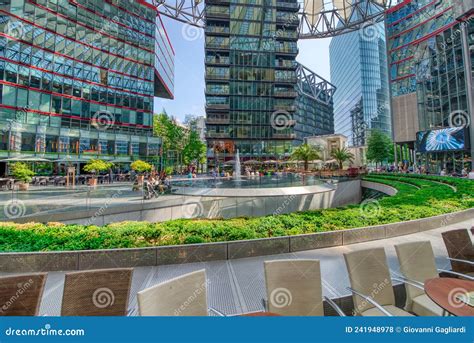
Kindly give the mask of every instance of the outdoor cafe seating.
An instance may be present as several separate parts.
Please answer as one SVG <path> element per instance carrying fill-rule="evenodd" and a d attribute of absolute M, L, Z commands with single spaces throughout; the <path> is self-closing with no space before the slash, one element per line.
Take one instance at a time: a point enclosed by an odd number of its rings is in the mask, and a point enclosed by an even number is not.
<path fill-rule="evenodd" d="M 461 289 L 474 293 L 474 277 L 449 270 L 438 269 L 430 241 L 399 243 L 395 248 L 400 268 L 399 273 L 389 270 L 385 249 L 381 247 L 354 251 L 344 254 L 350 285 L 348 289 L 352 296 L 337 299 L 324 297 L 321 274 L 321 261 L 313 259 L 293 259 L 265 261 L 263 265 L 266 297 L 262 301 L 262 311 L 242 314 L 247 316 L 341 316 L 353 314 L 359 316 L 443 316 L 447 315 L 474 316 L 474 309 L 466 302 L 452 299 L 452 292 Z M 61 316 L 124 316 L 136 313 L 128 308 L 133 274 L 132 268 L 82 271 L 66 273 L 61 305 Z M 137 314 L 141 316 L 225 316 L 222 312 L 208 306 L 208 281 L 204 269 L 182 275 L 137 292 Z M 47 276 L 46 272 L 29 275 L 5 276 L 0 278 L 0 302 L 8 305 L 0 309 L 0 316 L 38 316 Z M 22 287 L 21 296 L 15 302 L 10 301 L 18 296 L 18 287 Z M 473 245 L 470 237 L 464 245 Z M 401 282 L 395 286 L 391 280 Z M 400 298 L 400 290 L 405 290 Z"/>

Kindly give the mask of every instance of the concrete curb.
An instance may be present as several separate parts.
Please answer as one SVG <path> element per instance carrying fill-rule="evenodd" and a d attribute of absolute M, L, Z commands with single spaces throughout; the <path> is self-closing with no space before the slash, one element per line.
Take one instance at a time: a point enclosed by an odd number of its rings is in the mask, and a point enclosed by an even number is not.
<path fill-rule="evenodd" d="M 173 246 L 168 246 L 134 249 L 122 249 L 79 251 L 52 252 L 14 253 L 0 253 L 0 271 L 17 273 L 26 272 L 82 270 L 105 268 L 152 266 L 202 262 L 281 254 L 353 244 L 422 232 L 468 220 L 474 217 L 474 209 L 411 221 L 368 227 L 302 235 L 240 241 Z"/>

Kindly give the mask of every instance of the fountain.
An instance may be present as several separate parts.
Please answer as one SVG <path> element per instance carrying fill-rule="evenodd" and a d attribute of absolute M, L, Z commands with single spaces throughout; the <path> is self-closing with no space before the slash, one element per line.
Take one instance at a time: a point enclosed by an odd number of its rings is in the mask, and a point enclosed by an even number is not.
<path fill-rule="evenodd" d="M 237 148 L 237 151 L 235 157 L 234 171 L 233 176 L 234 180 L 239 181 L 241 180 L 241 166 L 239 150 Z"/>

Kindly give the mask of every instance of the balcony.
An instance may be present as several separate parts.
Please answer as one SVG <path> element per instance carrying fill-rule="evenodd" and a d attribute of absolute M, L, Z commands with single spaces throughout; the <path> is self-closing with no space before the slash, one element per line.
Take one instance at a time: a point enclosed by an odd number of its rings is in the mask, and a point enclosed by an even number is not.
<path fill-rule="evenodd" d="M 292 133 L 274 133 L 273 136 L 273 138 L 278 139 L 294 139 L 296 138 L 296 134 Z"/>
<path fill-rule="evenodd" d="M 296 40 L 298 39 L 298 35 L 296 31 L 297 30 L 291 31 L 286 31 L 281 29 L 277 29 L 277 32 L 275 36 L 276 39 L 287 39 Z"/>
<path fill-rule="evenodd" d="M 230 77 L 229 74 L 222 75 L 218 74 L 216 74 L 206 73 L 205 78 L 205 80 L 211 80 L 224 81 L 228 81 Z"/>
<path fill-rule="evenodd" d="M 297 68 L 297 64 L 296 61 L 284 61 L 286 60 L 281 61 L 277 60 L 275 64 L 275 68 L 280 69 L 290 69 L 294 70 Z"/>
<path fill-rule="evenodd" d="M 227 132 L 207 132 L 206 138 L 208 139 L 219 138 L 230 138 L 230 134 Z"/>
<path fill-rule="evenodd" d="M 230 31 L 229 27 L 210 26 L 207 26 L 205 30 L 206 33 L 209 34 L 223 34 L 228 35 Z"/>
<path fill-rule="evenodd" d="M 285 111 L 292 112 L 296 111 L 296 107 L 297 106 L 293 105 L 275 104 L 274 106 L 274 110 L 277 111 Z"/>
<path fill-rule="evenodd" d="M 275 97 L 288 98 L 296 98 L 298 95 L 299 94 L 295 91 L 276 91 L 274 94 Z"/>
<path fill-rule="evenodd" d="M 209 65 L 221 65 L 226 66 L 230 65 L 230 59 L 227 57 L 222 57 L 218 58 L 212 57 L 206 57 L 206 59 L 205 63 Z"/>
<path fill-rule="evenodd" d="M 205 92 L 206 95 L 215 96 L 228 96 L 229 94 L 229 90 L 223 91 L 207 90 Z"/>
<path fill-rule="evenodd" d="M 299 24 L 299 19 L 295 12 L 295 15 L 285 15 L 277 14 L 276 23 L 278 24 L 282 24 L 286 26 L 298 26 Z"/>
<path fill-rule="evenodd" d="M 218 44 L 214 43 L 210 42 L 212 43 L 206 43 L 205 47 L 206 49 L 223 50 L 229 50 L 230 46 L 227 42 L 227 44 Z"/>
<path fill-rule="evenodd" d="M 296 76 L 295 78 L 284 78 L 276 77 L 275 80 L 276 83 L 287 84 L 296 84 L 297 82 Z"/>
<path fill-rule="evenodd" d="M 282 54 L 286 54 L 297 55 L 299 51 L 299 49 L 298 48 L 282 47 L 277 46 L 275 50 L 276 53 Z"/>
<path fill-rule="evenodd" d="M 277 0 L 276 5 L 277 8 L 282 9 L 292 9 L 296 11 L 298 11 L 300 8 L 300 4 L 298 3 L 292 3 L 280 1 Z"/>
<path fill-rule="evenodd" d="M 230 105 L 228 104 L 206 104 L 206 109 L 209 110 L 228 110 L 230 109 Z"/>
<path fill-rule="evenodd" d="M 206 120 L 206 124 L 230 124 L 230 118 L 209 118 L 209 116 Z"/>
<path fill-rule="evenodd" d="M 226 19 L 230 17 L 230 12 L 228 7 L 227 7 L 207 6 L 206 11 L 205 10 L 207 19 L 216 18 L 222 18 Z"/>

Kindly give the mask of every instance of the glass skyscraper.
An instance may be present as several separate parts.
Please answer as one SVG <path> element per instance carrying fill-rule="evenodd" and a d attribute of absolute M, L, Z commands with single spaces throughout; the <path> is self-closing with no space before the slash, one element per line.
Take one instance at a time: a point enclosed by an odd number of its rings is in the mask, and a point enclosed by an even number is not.
<path fill-rule="evenodd" d="M 389 96 L 385 34 L 383 23 L 372 24 L 368 23 L 358 31 L 334 37 L 330 44 L 330 57 L 331 83 L 337 87 L 337 91 L 334 96 L 334 111 L 335 133 L 346 135 L 349 146 L 365 146 L 368 132 L 372 129 L 377 129 L 391 136 L 391 118 L 389 102 Z"/>
<path fill-rule="evenodd" d="M 403 159 L 413 161 L 413 152 L 417 152 L 416 161 L 432 172 L 438 172 L 442 169 L 459 172 L 466 166 L 470 169 L 470 162 L 474 155 L 472 147 L 472 123 L 474 102 L 472 85 L 474 66 L 474 8 L 465 1 L 448 0 L 435 2 L 427 0 L 417 0 L 402 3 L 387 11 L 387 24 L 392 102 L 394 117 L 394 132 L 395 142 L 406 147 L 410 151 L 412 156 L 402 156 Z M 440 144 L 440 136 L 445 144 Z"/>
<path fill-rule="evenodd" d="M 206 29 L 205 33 L 206 53 L 206 99 L 208 154 L 208 164 L 212 166 L 233 159 L 237 149 L 244 160 L 259 157 L 275 158 L 289 154 L 295 137 L 293 116 L 296 110 L 295 102 L 297 95 L 295 90 L 297 81 L 296 70 L 298 13 L 299 5 L 296 0 L 206 0 Z"/>
<path fill-rule="evenodd" d="M 14 155 L 39 156 L 52 160 L 59 160 L 67 155 L 70 161 L 79 163 L 98 157 L 107 160 L 129 162 L 137 158 L 148 159 L 159 154 L 160 139 L 152 136 L 154 96 L 173 98 L 174 53 L 156 9 L 145 1 L 119 0 L 108 2 L 97 0 L 2 0 L 0 7 L 0 157 L 10 157 Z"/>

